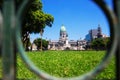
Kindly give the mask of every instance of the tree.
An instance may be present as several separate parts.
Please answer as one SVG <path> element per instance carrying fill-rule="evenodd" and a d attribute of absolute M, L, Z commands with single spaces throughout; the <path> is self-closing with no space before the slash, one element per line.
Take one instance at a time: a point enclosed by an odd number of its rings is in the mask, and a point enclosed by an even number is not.
<path fill-rule="evenodd" d="M 107 50 L 109 47 L 110 49 L 111 43 L 110 37 L 106 37 L 108 38 L 104 38 L 104 42 Z"/>
<path fill-rule="evenodd" d="M 93 40 L 91 44 L 92 48 L 96 50 L 102 50 L 106 49 L 106 45 L 103 39 L 104 38 L 97 38 Z"/>
<path fill-rule="evenodd" d="M 42 49 L 41 48 L 41 39 L 42 41 L 42 47 L 43 45 L 42 50 L 44 49 L 45 51 L 48 47 L 48 41 L 44 39 L 38 38 L 33 41 L 33 42 L 37 47 L 38 50 Z"/>
<path fill-rule="evenodd" d="M 44 30 L 42 28 L 40 31 L 41 41 L 41 45 L 40 49 L 42 52 L 42 38 Z"/>
<path fill-rule="evenodd" d="M 47 26 L 51 27 L 53 23 L 54 19 L 53 16 L 52 16 L 49 14 L 44 13 L 42 10 L 42 4 L 41 0 L 33 0 L 31 4 L 29 4 L 29 6 L 26 10 L 24 16 L 23 14 L 22 27 L 22 41 L 24 45 L 27 45 L 23 47 L 27 48 L 25 49 L 28 50 L 28 45 L 30 38 L 29 39 L 29 34 L 34 33 L 40 33 L 40 30 L 45 30 L 43 29 Z M 16 13 L 18 9 L 20 4 L 21 4 L 22 1 L 25 1 L 23 0 L 15 0 L 16 9 Z M 1 0 L 0 3 L 0 8 L 2 11 L 2 8 L 3 0 Z"/>
<path fill-rule="evenodd" d="M 42 10 L 42 4 L 39 0 L 35 0 L 35 2 L 34 0 L 27 12 L 25 16 L 24 15 L 24 19 L 22 27 L 22 35 L 24 41 L 22 42 L 24 43 L 25 40 L 25 42 L 28 41 L 27 37 L 28 36 L 27 33 L 30 33 L 28 34 L 33 33 L 40 33 L 42 29 L 43 31 L 46 26 L 50 26 L 51 27 L 53 23 L 54 19 L 53 16 L 52 16 L 49 14 L 45 14 Z M 24 36 L 25 34 L 26 36 Z"/>
<path fill-rule="evenodd" d="M 110 37 L 106 37 L 108 38 L 98 38 L 94 39 L 91 43 L 92 48 L 96 50 L 104 50 L 110 48 L 111 40 L 110 42 Z"/>

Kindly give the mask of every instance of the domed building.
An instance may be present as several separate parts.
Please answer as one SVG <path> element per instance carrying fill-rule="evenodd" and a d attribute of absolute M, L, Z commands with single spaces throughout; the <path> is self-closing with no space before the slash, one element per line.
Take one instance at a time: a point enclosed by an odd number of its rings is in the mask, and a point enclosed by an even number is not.
<path fill-rule="evenodd" d="M 59 46 L 63 46 L 60 48 L 63 50 L 67 48 L 70 48 L 70 45 L 68 41 L 68 36 L 65 26 L 62 25 L 60 29 L 60 35 L 59 42 Z"/>
<path fill-rule="evenodd" d="M 63 42 L 67 40 L 68 40 L 68 34 L 67 34 L 65 26 L 62 25 L 60 29 L 60 36 L 59 41 L 63 41 Z"/>
<path fill-rule="evenodd" d="M 60 29 L 60 33 L 59 40 L 55 41 L 56 40 L 50 40 L 49 42 L 48 49 L 51 50 L 69 50 L 67 49 L 72 50 L 84 50 L 84 48 L 82 48 L 86 45 L 86 41 L 82 40 L 76 40 L 78 41 L 70 40 L 69 42 L 68 38 L 68 34 L 64 25 L 62 25 Z"/>

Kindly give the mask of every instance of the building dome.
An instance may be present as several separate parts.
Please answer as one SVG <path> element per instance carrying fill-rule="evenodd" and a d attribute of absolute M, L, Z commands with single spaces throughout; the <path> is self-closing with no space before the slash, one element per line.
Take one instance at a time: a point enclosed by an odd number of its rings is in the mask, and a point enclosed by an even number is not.
<path fill-rule="evenodd" d="M 63 25 L 62 25 L 60 30 L 61 32 L 65 32 L 66 30 L 65 26 Z"/>

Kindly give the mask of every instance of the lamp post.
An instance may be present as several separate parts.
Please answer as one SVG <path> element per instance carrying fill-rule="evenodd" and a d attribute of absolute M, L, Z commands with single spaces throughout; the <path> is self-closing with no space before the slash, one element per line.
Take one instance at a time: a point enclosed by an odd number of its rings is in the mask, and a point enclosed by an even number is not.
<path fill-rule="evenodd" d="M 43 29 L 40 30 L 41 42 L 40 47 L 40 51 L 42 51 L 42 39 L 43 33 Z"/>

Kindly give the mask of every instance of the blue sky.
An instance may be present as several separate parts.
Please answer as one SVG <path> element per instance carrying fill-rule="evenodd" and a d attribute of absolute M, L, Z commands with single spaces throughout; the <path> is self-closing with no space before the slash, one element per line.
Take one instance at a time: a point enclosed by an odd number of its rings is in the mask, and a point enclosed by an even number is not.
<path fill-rule="evenodd" d="M 94 3 L 93 2 L 92 0 L 42 0 L 43 6 L 43 11 L 46 13 L 51 14 L 54 18 L 54 22 L 52 26 L 53 27 L 50 27 L 46 26 L 43 36 L 44 39 L 53 40 L 57 40 L 59 39 L 59 35 L 60 29 L 62 25 L 63 24 L 66 28 L 68 35 L 69 40 L 77 40 L 81 38 L 84 39 L 86 34 L 88 34 L 88 31 L 91 29 L 96 29 L 98 26 L 99 23 L 102 29 L 102 32 L 107 35 L 109 35 L 109 26 L 107 20 L 105 16 L 98 6 Z M 31 40 L 31 42 L 35 39 L 40 37 L 40 34 L 31 34 L 30 38 Z M 112 9 L 112 0 L 105 0 L 107 4 L 108 4 L 111 9 Z"/>

